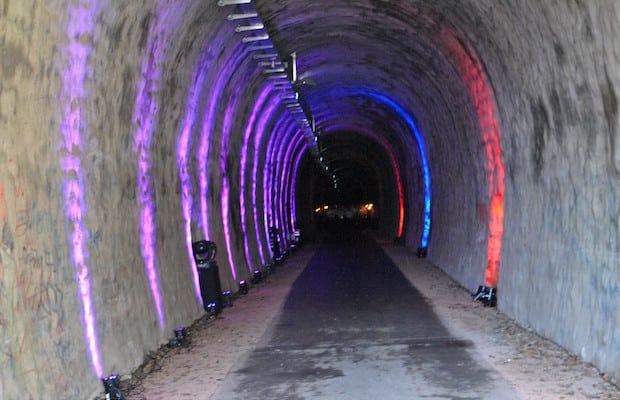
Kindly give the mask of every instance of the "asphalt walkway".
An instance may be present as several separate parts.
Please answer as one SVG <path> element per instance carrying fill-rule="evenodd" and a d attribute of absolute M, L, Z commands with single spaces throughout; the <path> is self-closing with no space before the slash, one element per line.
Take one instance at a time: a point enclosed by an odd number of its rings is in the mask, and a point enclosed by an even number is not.
<path fill-rule="evenodd" d="M 355 232 L 343 232 L 327 238 L 294 283 L 279 316 L 258 342 L 257 347 L 239 360 L 224 380 L 213 398 L 217 400 L 248 399 L 258 400 L 291 399 L 356 399 L 459 399 L 519 399 L 518 395 L 490 366 L 472 356 L 472 342 L 452 337 L 427 302 L 371 238 Z"/>

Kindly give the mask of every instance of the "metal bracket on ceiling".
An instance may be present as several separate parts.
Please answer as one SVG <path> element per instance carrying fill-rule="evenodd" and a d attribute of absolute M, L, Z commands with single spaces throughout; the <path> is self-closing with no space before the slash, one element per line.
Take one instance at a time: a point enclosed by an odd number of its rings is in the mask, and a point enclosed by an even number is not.
<path fill-rule="evenodd" d="M 286 109 L 299 125 L 306 139 L 310 151 L 318 161 L 318 153 L 317 136 L 315 119 L 305 103 L 300 98 L 300 92 L 296 89 L 298 85 L 297 78 L 297 52 L 290 53 L 290 62 L 280 59 L 281 52 L 276 48 L 258 11 L 251 0 L 219 0 L 217 4 L 221 7 L 236 6 L 235 11 L 227 16 L 227 20 L 240 24 L 235 27 L 235 32 L 243 35 L 241 42 L 248 45 L 247 50 L 252 53 L 252 59 L 256 61 L 267 81 L 280 91 L 282 101 Z"/>

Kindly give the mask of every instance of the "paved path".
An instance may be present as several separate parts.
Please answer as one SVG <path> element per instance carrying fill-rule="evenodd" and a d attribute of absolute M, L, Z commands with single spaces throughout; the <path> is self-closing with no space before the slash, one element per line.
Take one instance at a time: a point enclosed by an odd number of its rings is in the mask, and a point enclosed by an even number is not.
<path fill-rule="evenodd" d="M 248 399 L 257 400 L 296 399 L 382 399 L 515 399 L 519 398 L 502 378 L 487 365 L 483 365 L 471 354 L 471 342 L 451 337 L 426 301 L 371 238 L 348 232 L 346 239 L 327 239 L 294 284 L 280 315 L 260 340 L 257 347 L 238 362 L 213 398 L 217 400 Z"/>

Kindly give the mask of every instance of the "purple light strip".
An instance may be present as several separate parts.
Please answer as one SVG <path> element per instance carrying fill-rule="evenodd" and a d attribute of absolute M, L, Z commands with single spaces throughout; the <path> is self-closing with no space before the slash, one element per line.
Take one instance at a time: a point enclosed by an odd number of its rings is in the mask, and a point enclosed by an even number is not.
<path fill-rule="evenodd" d="M 290 168 L 290 152 L 296 145 L 297 141 L 303 138 L 298 126 L 294 126 L 285 133 L 284 140 L 280 140 L 280 148 L 278 152 L 278 160 L 281 160 L 281 166 L 278 172 L 279 178 L 277 185 L 278 188 L 277 193 L 280 227 L 285 248 L 289 246 L 289 237 L 287 227 L 289 226 L 288 213 L 284 211 L 287 208 L 286 203 L 288 196 L 286 196 L 287 191 L 286 178 L 287 173 Z M 295 133 L 300 134 L 295 138 Z"/>
<path fill-rule="evenodd" d="M 211 238 L 209 222 L 209 206 L 208 202 L 209 182 L 209 178 L 208 174 L 210 145 L 212 134 L 216 119 L 216 113 L 223 91 L 224 86 L 230 77 L 230 75 L 246 54 L 242 51 L 238 51 L 236 55 L 231 58 L 227 65 L 232 67 L 222 70 L 213 69 L 212 72 L 216 77 L 215 84 L 211 86 L 209 84 L 211 96 L 207 100 L 207 107 L 206 114 L 203 120 L 201 132 L 200 143 L 198 151 L 198 165 L 199 169 L 198 174 L 200 193 L 200 212 L 202 229 L 205 238 Z M 215 37 L 214 41 L 219 40 Z"/>
<path fill-rule="evenodd" d="M 251 274 L 253 271 L 252 263 L 249 245 L 249 240 L 247 232 L 246 206 L 245 202 L 246 194 L 246 181 L 247 159 L 249 148 L 250 139 L 255 126 L 257 115 L 262 109 L 265 102 L 270 95 L 273 89 L 272 85 L 265 85 L 262 89 L 255 103 L 246 127 L 244 135 L 241 153 L 240 186 L 240 209 L 243 234 L 244 246 L 246 261 Z M 257 205 L 253 204 L 253 208 L 255 209 Z"/>
<path fill-rule="evenodd" d="M 192 191 L 192 184 L 189 172 L 188 157 L 192 129 L 196 118 L 197 107 L 200 97 L 201 90 L 204 83 L 206 66 L 206 52 L 204 52 L 202 57 L 194 68 L 194 77 L 187 102 L 185 118 L 183 124 L 182 131 L 177 144 L 177 162 L 179 170 L 179 177 L 181 185 L 181 198 L 185 237 L 188 259 L 193 279 L 196 298 L 201 305 L 203 304 L 198 273 L 193 255 L 191 224 L 193 202 Z"/>
<path fill-rule="evenodd" d="M 289 237 L 287 228 L 288 226 L 288 213 L 285 212 L 286 204 L 286 192 L 285 177 L 288 167 L 288 161 L 286 156 L 290 148 L 294 146 L 292 143 L 296 140 L 296 133 L 301 135 L 298 124 L 293 124 L 283 134 L 283 139 L 280 140 L 280 145 L 278 152 L 279 167 L 276 176 L 276 180 L 274 183 L 276 186 L 276 207 L 278 219 L 278 227 L 281 232 L 282 244 L 285 249 L 289 246 Z"/>
<path fill-rule="evenodd" d="M 86 230 L 83 221 L 84 200 L 83 191 L 83 174 L 81 170 L 81 155 L 82 151 L 80 131 L 82 127 L 80 101 L 84 96 L 84 84 L 88 57 L 92 49 L 79 39 L 85 36 L 92 36 L 96 19 L 97 2 L 81 2 L 81 8 L 68 8 L 69 21 L 65 31 L 71 42 L 65 50 L 67 66 L 63 73 L 61 99 L 65 105 L 60 130 L 63 137 L 61 143 L 63 150 L 61 165 L 65 180 L 63 193 L 69 230 L 69 238 L 72 254 L 72 260 L 82 306 L 82 319 L 86 342 L 93 370 L 98 378 L 103 377 L 103 369 L 96 331 L 96 321 L 92 300 L 90 276 L 85 241 Z"/>
<path fill-rule="evenodd" d="M 282 148 L 275 145 L 277 143 L 281 145 L 290 130 L 297 128 L 296 122 L 290 118 L 282 118 L 276 125 L 269 140 L 268 149 L 270 149 L 266 165 L 269 169 L 268 178 L 264 184 L 264 190 L 267 195 L 266 200 L 266 208 L 269 212 L 270 218 L 266 218 L 267 229 L 270 225 L 278 229 L 282 227 L 278 213 L 278 189 L 277 185 L 278 179 L 278 173 L 280 169 L 281 158 L 278 150 Z"/>
<path fill-rule="evenodd" d="M 284 133 L 283 139 L 279 141 L 279 146 L 277 151 L 279 163 L 279 167 L 276 174 L 276 180 L 274 183 L 276 187 L 276 206 L 278 218 L 278 224 L 281 231 L 282 241 L 284 247 L 288 247 L 287 233 L 285 227 L 286 225 L 283 213 L 284 205 L 283 197 L 284 191 L 283 178 L 287 165 L 286 154 L 285 150 L 289 147 L 292 140 L 288 140 L 291 134 L 291 128 Z M 299 130 L 297 126 L 292 127 L 295 131 Z"/>
<path fill-rule="evenodd" d="M 231 132 L 231 128 L 233 117 L 233 109 L 234 105 L 233 101 L 229 101 L 225 111 L 220 152 L 220 168 L 222 192 L 221 195 L 221 208 L 222 222 L 224 230 L 226 248 L 230 267 L 233 278 L 236 282 L 237 276 L 233 253 L 231 239 L 229 210 L 230 206 L 230 197 L 229 199 L 230 187 L 228 173 L 226 163 L 228 157 L 229 143 Z"/>
<path fill-rule="evenodd" d="M 208 169 L 211 134 L 214 128 L 216 111 L 226 78 L 225 74 L 221 74 L 218 78 L 213 88 L 211 97 L 209 100 L 206 115 L 203 121 L 199 148 L 198 153 L 199 174 L 201 223 L 204 235 L 207 239 L 211 237 L 210 233 L 209 220 L 208 214 L 209 214 L 208 200 L 209 184 Z"/>
<path fill-rule="evenodd" d="M 266 256 L 264 252 L 264 248 L 269 249 L 266 233 L 267 229 L 265 222 L 259 224 L 258 196 L 257 185 L 258 180 L 263 178 L 263 184 L 265 180 L 265 175 L 259 178 L 258 173 L 260 161 L 260 156 L 262 148 L 261 144 L 266 132 L 267 125 L 271 118 L 274 111 L 280 104 L 280 100 L 276 95 L 270 99 L 265 112 L 261 114 L 259 122 L 257 126 L 257 131 L 254 137 L 254 157 L 252 168 L 252 191 L 253 213 L 254 223 L 260 258 L 263 265 L 266 263 Z M 265 210 L 265 202 L 262 212 L 264 219 L 266 215 Z M 264 227 L 260 229 L 261 224 Z"/>
<path fill-rule="evenodd" d="M 292 165 L 287 170 L 287 175 L 286 179 L 287 187 L 285 194 L 287 194 L 287 208 L 289 211 L 288 219 L 290 232 L 294 232 L 296 223 L 295 206 L 295 189 L 297 169 L 301 158 L 307 145 L 303 136 L 300 136 L 293 147 L 290 148 L 289 153 L 289 161 Z"/>
<path fill-rule="evenodd" d="M 305 153 L 308 149 L 308 146 L 306 142 L 303 142 L 301 148 L 297 154 L 295 161 L 292 173 L 292 180 L 290 192 L 291 216 L 291 228 L 294 232 L 297 226 L 296 201 L 296 188 L 299 166 L 300 163 Z"/>
<path fill-rule="evenodd" d="M 275 201 L 274 196 L 275 198 L 274 176 L 277 172 L 277 168 L 275 164 L 279 162 L 279 160 L 274 160 L 276 149 L 275 142 L 276 144 L 282 130 L 286 130 L 296 124 L 291 118 L 281 118 L 276 124 L 269 138 L 267 146 L 268 153 L 265 161 L 264 172 L 263 187 L 263 194 L 266 213 L 264 214 L 265 230 L 266 237 L 268 237 L 268 230 L 271 225 L 277 228 L 277 222 L 276 210 L 273 205 Z M 274 257 L 271 248 L 269 248 L 270 256 Z M 285 123 L 286 125 L 284 129 L 282 127 Z"/>
<path fill-rule="evenodd" d="M 137 127 L 134 137 L 134 152 L 138 153 L 138 172 L 137 189 L 138 203 L 140 207 L 140 229 L 141 251 L 145 265 L 146 273 L 153 301 L 157 312 L 160 329 L 165 330 L 165 320 L 156 265 L 156 234 L 155 207 L 153 197 L 153 180 L 151 174 L 151 163 L 150 154 L 153 131 L 153 120 L 157 112 L 157 102 L 153 94 L 157 89 L 157 84 L 161 74 L 157 67 L 159 54 L 157 42 L 152 40 L 152 32 L 149 32 L 149 39 L 147 57 L 143 59 L 141 69 L 142 75 L 137 92 L 135 111 L 133 118 L 133 126 Z"/>

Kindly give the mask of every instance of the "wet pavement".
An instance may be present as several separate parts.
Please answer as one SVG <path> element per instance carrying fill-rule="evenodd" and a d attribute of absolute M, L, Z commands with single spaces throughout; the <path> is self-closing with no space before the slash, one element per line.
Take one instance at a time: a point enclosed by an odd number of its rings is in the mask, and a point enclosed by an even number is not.
<path fill-rule="evenodd" d="M 340 399 L 508 399 L 520 398 L 512 388 L 497 372 L 475 355 L 470 341 L 452 337 L 435 314 L 427 300 L 413 287 L 391 260 L 371 238 L 355 232 L 345 232 L 327 238 L 294 283 L 279 316 L 258 342 L 256 347 L 238 360 L 213 397 L 217 400 L 246 399 Z"/>

